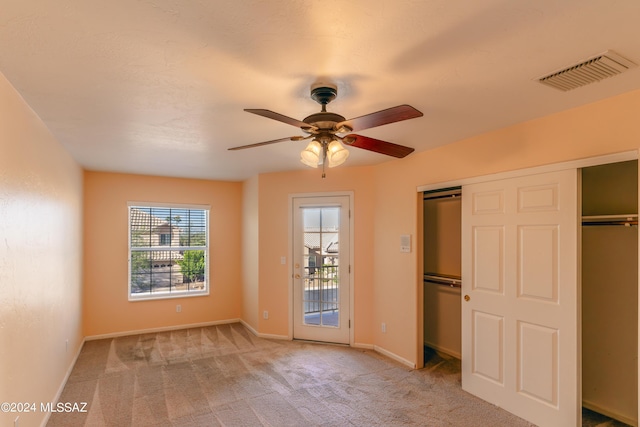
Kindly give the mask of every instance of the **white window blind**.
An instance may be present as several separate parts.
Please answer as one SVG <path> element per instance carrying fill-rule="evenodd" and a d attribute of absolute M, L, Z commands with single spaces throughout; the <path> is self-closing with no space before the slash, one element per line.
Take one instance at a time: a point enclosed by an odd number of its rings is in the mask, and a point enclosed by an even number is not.
<path fill-rule="evenodd" d="M 202 208 L 170 206 L 154 206 L 129 204 L 129 300 L 203 295 L 208 293 L 208 208 Z"/>

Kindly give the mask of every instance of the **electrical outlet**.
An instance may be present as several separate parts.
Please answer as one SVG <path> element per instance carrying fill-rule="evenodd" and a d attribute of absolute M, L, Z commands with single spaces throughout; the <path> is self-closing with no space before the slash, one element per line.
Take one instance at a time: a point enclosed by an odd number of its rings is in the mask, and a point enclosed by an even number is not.
<path fill-rule="evenodd" d="M 179 313 L 181 312 L 181 305 L 179 304 L 177 305 L 176 306 L 176 312 Z"/>
<path fill-rule="evenodd" d="M 387 323 L 383 322 L 382 321 L 381 328 L 382 333 L 386 333 L 386 324 Z"/>
<path fill-rule="evenodd" d="M 267 310 L 266 309 L 263 313 L 263 319 L 265 319 L 265 320 L 269 318 L 269 314 Z"/>

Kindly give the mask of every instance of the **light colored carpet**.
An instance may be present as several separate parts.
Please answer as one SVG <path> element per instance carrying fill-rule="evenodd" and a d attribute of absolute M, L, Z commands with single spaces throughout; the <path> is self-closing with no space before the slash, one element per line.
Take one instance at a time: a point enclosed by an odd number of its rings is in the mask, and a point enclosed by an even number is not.
<path fill-rule="evenodd" d="M 240 324 L 217 326 L 99 340 L 86 342 L 63 392 L 60 402 L 88 402 L 88 413 L 53 413 L 48 426 L 318 426 L 530 426 L 528 422 L 460 390 L 460 361 L 429 353 L 425 369 L 413 370 L 372 351 L 330 345 L 262 339 L 255 336 Z"/>

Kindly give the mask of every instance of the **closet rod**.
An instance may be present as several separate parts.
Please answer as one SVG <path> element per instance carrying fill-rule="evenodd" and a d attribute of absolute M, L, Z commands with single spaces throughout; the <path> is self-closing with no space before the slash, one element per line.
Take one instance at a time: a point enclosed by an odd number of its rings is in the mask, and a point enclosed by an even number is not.
<path fill-rule="evenodd" d="M 423 193 L 423 200 L 428 200 L 444 198 L 449 198 L 461 196 L 462 192 L 461 187 L 452 187 L 446 188 L 436 190 L 428 191 Z"/>
<path fill-rule="evenodd" d="M 461 279 L 455 277 L 436 275 L 438 274 L 424 273 L 424 282 L 457 288 L 461 288 Z"/>
<path fill-rule="evenodd" d="M 625 221 L 619 220 L 621 221 L 603 221 L 595 222 L 583 221 L 582 224 L 584 226 L 624 226 L 628 227 L 632 226 L 636 226 L 638 225 L 638 221 L 637 220 L 629 221 Z"/>
<path fill-rule="evenodd" d="M 629 227 L 630 226 L 638 226 L 638 214 L 625 214 L 623 215 L 608 215 L 586 216 L 582 216 L 582 226 L 601 226 L 620 225 Z"/>

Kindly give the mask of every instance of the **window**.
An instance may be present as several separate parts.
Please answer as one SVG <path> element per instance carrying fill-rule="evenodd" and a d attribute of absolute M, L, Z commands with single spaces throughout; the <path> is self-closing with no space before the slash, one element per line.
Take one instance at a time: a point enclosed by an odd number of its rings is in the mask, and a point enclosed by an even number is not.
<path fill-rule="evenodd" d="M 208 207 L 159 206 L 144 204 L 129 204 L 129 300 L 181 297 L 208 294 Z"/>
<path fill-rule="evenodd" d="M 165 234 L 160 234 L 160 244 L 161 246 L 165 246 L 170 245 L 171 238 L 171 234 L 169 233 Z"/>

